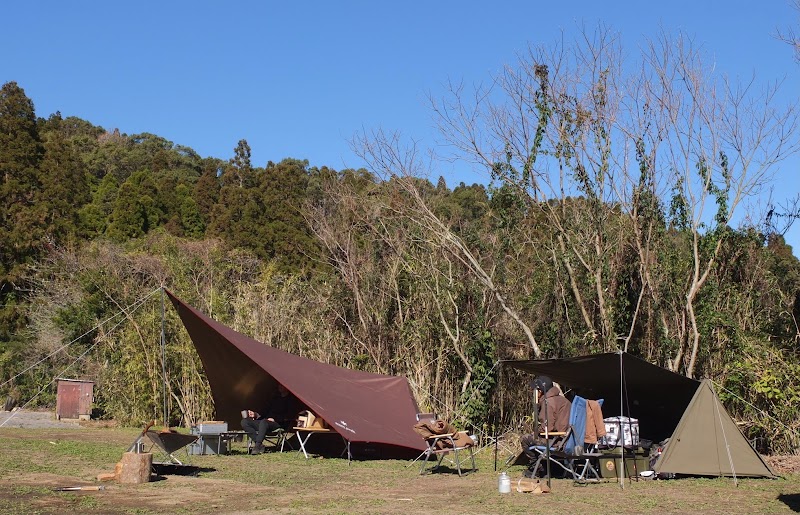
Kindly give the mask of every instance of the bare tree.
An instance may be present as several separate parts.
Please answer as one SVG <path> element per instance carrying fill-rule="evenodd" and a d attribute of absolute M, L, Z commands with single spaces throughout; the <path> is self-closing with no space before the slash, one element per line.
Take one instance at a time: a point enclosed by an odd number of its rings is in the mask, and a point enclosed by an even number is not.
<path fill-rule="evenodd" d="M 695 307 L 698 294 L 707 281 L 739 211 L 746 208 L 745 202 L 757 194 L 771 178 L 775 165 L 798 150 L 798 142 L 795 137 L 798 119 L 796 105 L 781 109 L 776 100 L 777 86 L 772 85 L 759 92 L 754 81 L 741 85 L 724 78 L 716 79 L 711 70 L 704 66 L 701 54 L 690 39 L 680 37 L 674 40 L 663 36 L 651 44 L 645 57 L 652 79 L 653 96 L 664 116 L 665 124 L 661 131 L 660 159 L 675 187 L 673 201 L 676 208 L 674 222 L 690 230 L 692 263 L 686 294 L 685 310 L 689 330 L 686 346 L 681 345 L 674 357 L 673 368 L 678 369 L 686 351 L 685 373 L 690 377 L 694 375 L 700 343 L 700 334 Z"/>
<path fill-rule="evenodd" d="M 491 269 L 485 266 L 464 241 L 449 228 L 431 209 L 417 186 L 417 177 L 428 176 L 427 169 L 423 167 L 414 145 L 404 147 L 398 134 L 388 135 L 382 131 L 376 131 L 369 135 L 363 135 L 354 141 L 354 149 L 376 171 L 392 181 L 406 196 L 410 203 L 406 205 L 399 204 L 402 214 L 419 227 L 423 233 L 434 239 L 443 248 L 447 250 L 462 264 L 488 289 L 504 311 L 524 333 L 533 353 L 537 358 L 542 355 L 541 350 L 531 329 L 519 313 L 507 299 L 500 286 L 495 283 Z"/>
<path fill-rule="evenodd" d="M 800 65 L 800 35 L 797 34 L 794 27 L 790 26 L 784 29 L 779 29 L 776 34 L 778 39 L 788 44 L 793 49 L 795 61 Z M 796 12 L 798 25 L 800 25 L 800 0 L 794 0 L 792 3 L 793 7 Z"/>
<path fill-rule="evenodd" d="M 796 151 L 797 108 L 777 106 L 775 85 L 758 92 L 754 81 L 743 85 L 718 77 L 703 64 L 701 52 L 688 38 L 660 36 L 647 46 L 637 67 L 623 61 L 621 48 L 614 32 L 600 26 L 596 31 L 585 31 L 575 44 L 532 49 L 497 77 L 491 88 L 477 87 L 471 94 L 461 85 L 451 85 L 449 99 L 431 101 L 444 139 L 453 151 L 449 157 L 480 165 L 496 179 L 514 187 L 532 211 L 541 211 L 554 235 L 552 239 L 530 238 L 528 245 L 548 245 L 554 270 L 562 269 L 590 343 L 595 340 L 603 349 L 628 348 L 646 305 L 648 320 L 658 320 L 662 334 L 673 334 L 679 343 L 669 364 L 693 377 L 701 341 L 695 303 L 717 261 L 730 226 L 744 216 L 739 214 L 770 178 L 776 164 Z M 685 270 L 686 285 L 680 296 L 673 283 L 659 277 L 666 265 L 658 255 L 667 225 L 688 234 L 692 264 Z M 628 267 L 626 248 L 638 259 L 635 300 L 620 313 L 612 302 L 623 294 L 619 280 Z M 616 334 L 621 321 L 628 328 Z"/>
<path fill-rule="evenodd" d="M 572 296 L 585 327 L 585 341 L 604 350 L 616 349 L 618 336 L 614 333 L 613 283 L 620 263 L 616 261 L 624 233 L 619 219 L 606 207 L 623 203 L 621 185 L 627 175 L 625 156 L 631 152 L 618 128 L 622 98 L 621 48 L 615 33 L 602 27 L 593 33 L 586 33 L 580 43 L 569 48 L 561 44 L 531 49 L 520 57 L 516 68 L 507 67 L 496 79 L 492 88 L 478 90 L 474 95 L 466 94 L 462 86 L 451 86 L 449 99 L 432 102 L 444 140 L 456 151 L 453 157 L 466 159 L 482 166 L 496 179 L 513 186 L 526 201 L 531 211 L 541 211 L 555 236 L 548 241 L 530 239 L 528 244 L 535 247 L 548 244 L 553 267 L 564 271 Z M 587 283 L 592 287 L 587 290 L 580 286 Z"/>

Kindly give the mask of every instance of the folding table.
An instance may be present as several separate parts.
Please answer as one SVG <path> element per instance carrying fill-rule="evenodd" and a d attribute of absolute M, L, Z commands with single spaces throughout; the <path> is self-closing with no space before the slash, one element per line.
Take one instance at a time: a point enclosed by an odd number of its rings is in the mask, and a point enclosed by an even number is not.
<path fill-rule="evenodd" d="M 317 434 L 330 434 L 332 433 L 341 436 L 339 433 L 329 428 L 311 427 L 293 427 L 292 429 L 296 434 L 301 449 L 297 452 L 302 452 L 307 460 L 309 456 L 306 450 L 306 444 L 312 435 Z M 342 436 L 342 438 L 345 444 L 345 449 L 342 453 L 342 456 L 347 452 L 348 463 L 350 463 L 352 456 L 351 457 L 350 442 Z"/>

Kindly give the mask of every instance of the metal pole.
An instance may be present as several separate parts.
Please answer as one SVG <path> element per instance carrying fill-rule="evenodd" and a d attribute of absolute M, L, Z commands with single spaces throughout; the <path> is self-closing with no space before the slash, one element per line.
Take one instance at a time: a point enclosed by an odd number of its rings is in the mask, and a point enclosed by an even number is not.
<path fill-rule="evenodd" d="M 545 436 L 546 458 L 546 466 L 547 484 L 549 489 L 551 486 L 551 472 L 550 453 L 549 430 L 549 421 L 548 417 L 549 411 L 547 405 L 547 392 L 545 392 L 543 398 L 544 402 L 545 416 Z"/>
<path fill-rule="evenodd" d="M 498 449 L 498 447 L 497 422 L 493 425 L 494 441 L 494 470 L 496 473 L 497 469 Z"/>
<path fill-rule="evenodd" d="M 622 426 L 622 418 L 620 418 L 619 428 L 620 432 L 619 436 L 622 440 L 621 451 L 621 470 L 617 471 L 620 485 L 624 491 L 625 458 L 624 451 L 624 432 Z M 624 407 L 623 400 L 624 380 L 623 357 L 622 351 L 619 351 L 620 359 L 620 413 L 620 417 L 624 417 Z"/>
<path fill-rule="evenodd" d="M 162 283 L 161 290 L 161 339 L 162 361 L 162 372 L 163 382 L 162 386 L 163 390 L 163 423 L 165 428 L 169 427 L 167 408 L 167 385 L 166 364 L 165 321 L 164 298 L 164 288 Z"/>

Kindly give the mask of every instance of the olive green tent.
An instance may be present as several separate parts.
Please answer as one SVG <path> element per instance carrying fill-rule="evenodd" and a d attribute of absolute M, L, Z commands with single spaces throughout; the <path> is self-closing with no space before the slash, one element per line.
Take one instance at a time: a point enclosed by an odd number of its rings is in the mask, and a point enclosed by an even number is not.
<path fill-rule="evenodd" d="M 693 396 L 664 451 L 654 466 L 656 473 L 670 473 L 709 476 L 735 476 L 774 477 L 774 474 L 762 458 L 751 446 L 720 402 L 710 380 L 703 380 Z"/>
<path fill-rule="evenodd" d="M 743 435 L 722 405 L 708 380 L 701 382 L 672 372 L 627 353 L 606 353 L 594 355 L 550 360 L 507 360 L 502 364 L 536 375 L 547 375 L 566 389 L 588 399 L 604 399 L 603 412 L 606 417 L 620 415 L 638 419 L 641 437 L 657 443 L 669 437 L 669 443 L 654 466 L 655 472 L 707 476 L 776 477 L 772 471 Z"/>

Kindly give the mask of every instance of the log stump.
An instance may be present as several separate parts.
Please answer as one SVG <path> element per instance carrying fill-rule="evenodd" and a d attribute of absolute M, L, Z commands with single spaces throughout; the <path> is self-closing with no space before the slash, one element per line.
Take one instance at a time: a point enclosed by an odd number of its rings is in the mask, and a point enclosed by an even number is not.
<path fill-rule="evenodd" d="M 152 453 L 145 453 L 125 452 L 120 463 L 121 466 L 118 475 L 118 479 L 119 483 L 126 483 L 135 484 L 146 483 L 150 481 L 152 465 Z"/>

